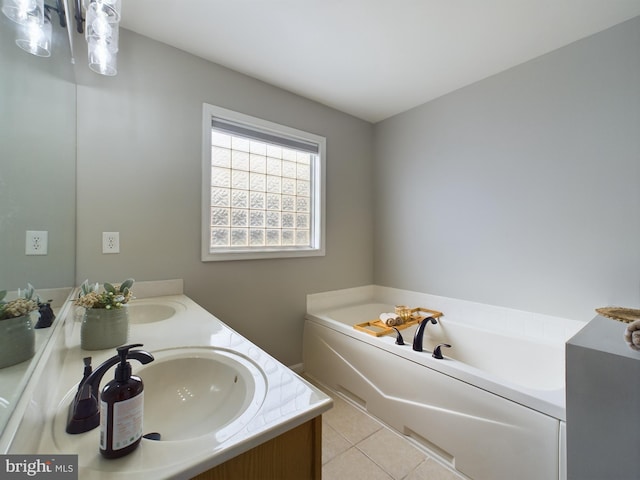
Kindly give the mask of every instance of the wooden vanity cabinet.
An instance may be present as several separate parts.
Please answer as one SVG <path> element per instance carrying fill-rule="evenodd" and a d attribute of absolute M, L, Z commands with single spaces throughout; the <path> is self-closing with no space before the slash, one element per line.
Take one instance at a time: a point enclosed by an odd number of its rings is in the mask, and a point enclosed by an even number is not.
<path fill-rule="evenodd" d="M 321 480 L 322 455 L 321 451 L 322 441 L 322 421 L 320 415 L 313 419 L 278 436 L 222 464 L 196 476 L 193 480 Z"/>

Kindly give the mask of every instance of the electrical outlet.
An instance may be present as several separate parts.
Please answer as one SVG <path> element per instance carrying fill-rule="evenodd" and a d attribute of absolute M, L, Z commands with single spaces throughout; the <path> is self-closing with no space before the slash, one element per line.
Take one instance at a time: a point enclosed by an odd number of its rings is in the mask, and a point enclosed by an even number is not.
<path fill-rule="evenodd" d="M 48 231 L 26 231 L 26 236 L 25 255 L 47 255 L 48 243 Z"/>
<path fill-rule="evenodd" d="M 103 232 L 102 241 L 102 254 L 113 254 L 120 253 L 119 232 Z"/>

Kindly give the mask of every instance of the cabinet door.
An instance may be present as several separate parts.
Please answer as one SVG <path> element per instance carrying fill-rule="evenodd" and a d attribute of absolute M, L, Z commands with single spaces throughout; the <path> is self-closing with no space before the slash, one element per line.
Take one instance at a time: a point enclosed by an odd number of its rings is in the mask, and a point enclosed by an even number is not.
<path fill-rule="evenodd" d="M 321 444 L 322 426 L 321 415 L 278 436 L 226 462 L 195 477 L 196 480 L 320 480 L 322 463 Z"/>

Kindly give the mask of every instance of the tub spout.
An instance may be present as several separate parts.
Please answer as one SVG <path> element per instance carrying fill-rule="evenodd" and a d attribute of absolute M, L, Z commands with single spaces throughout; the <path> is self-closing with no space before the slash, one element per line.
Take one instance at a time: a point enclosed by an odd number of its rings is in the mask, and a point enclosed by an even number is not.
<path fill-rule="evenodd" d="M 413 341 L 413 350 L 419 352 L 423 351 L 423 338 L 426 325 L 430 322 L 433 324 L 437 324 L 436 319 L 432 317 L 428 317 L 423 319 L 415 333 Z"/>

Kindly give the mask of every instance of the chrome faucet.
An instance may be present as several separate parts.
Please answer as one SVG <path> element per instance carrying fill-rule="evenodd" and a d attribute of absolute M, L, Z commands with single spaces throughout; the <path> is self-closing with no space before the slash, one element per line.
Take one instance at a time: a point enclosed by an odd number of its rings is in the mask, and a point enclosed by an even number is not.
<path fill-rule="evenodd" d="M 419 352 L 423 351 L 423 339 L 424 333 L 426 326 L 429 322 L 433 324 L 437 324 L 436 318 L 432 317 L 427 317 L 421 321 L 418 328 L 415 333 L 413 341 L 413 350 Z"/>

